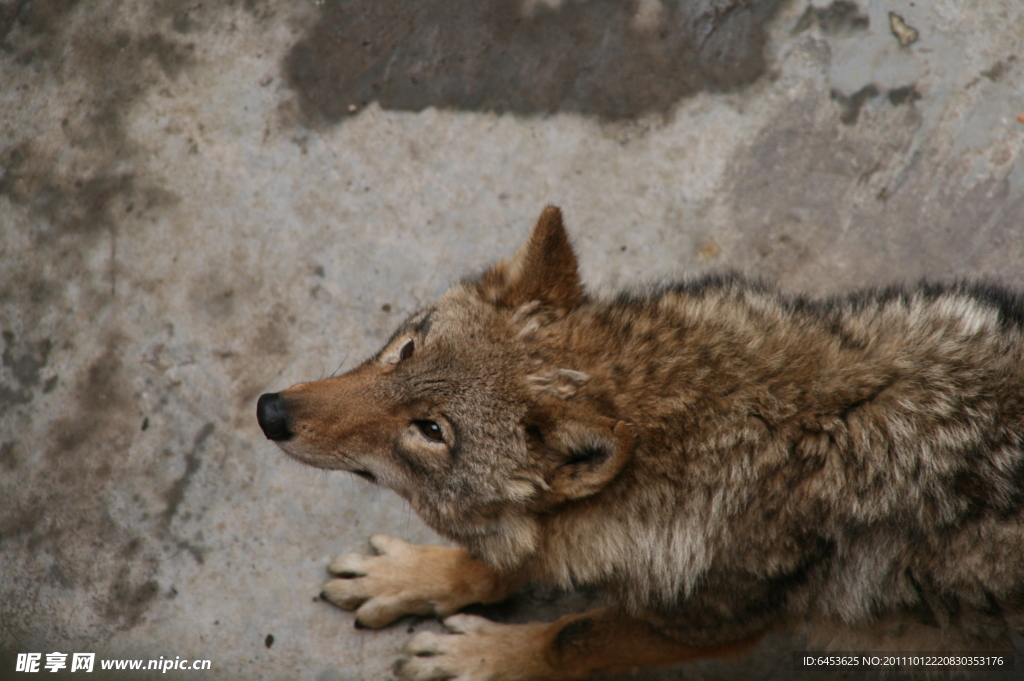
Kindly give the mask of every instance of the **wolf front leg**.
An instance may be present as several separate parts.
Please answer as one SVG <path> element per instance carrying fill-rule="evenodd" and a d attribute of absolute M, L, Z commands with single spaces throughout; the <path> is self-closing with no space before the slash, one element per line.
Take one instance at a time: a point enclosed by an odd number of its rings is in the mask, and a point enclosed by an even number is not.
<path fill-rule="evenodd" d="M 480 617 L 460 615 L 447 618 L 444 623 L 454 634 L 419 633 L 406 646 L 407 657 L 397 662 L 395 672 L 404 681 L 569 681 L 588 678 L 596 674 L 631 672 L 645 667 L 660 666 L 694 659 L 740 655 L 756 645 L 760 637 L 713 647 L 695 647 L 670 638 L 649 623 L 632 618 L 614 607 L 564 617 L 551 624 L 539 623 L 512 625 L 498 624 Z"/>
<path fill-rule="evenodd" d="M 338 577 L 326 582 L 321 597 L 345 609 L 356 611 L 356 626 L 375 628 L 382 627 L 407 614 L 449 616 L 468 604 L 498 602 L 509 596 L 526 581 L 520 576 L 500 573 L 470 556 L 466 549 L 412 544 L 400 539 L 383 535 L 374 535 L 368 540 L 379 555 L 348 554 L 335 558 L 328 567 L 329 572 Z"/>

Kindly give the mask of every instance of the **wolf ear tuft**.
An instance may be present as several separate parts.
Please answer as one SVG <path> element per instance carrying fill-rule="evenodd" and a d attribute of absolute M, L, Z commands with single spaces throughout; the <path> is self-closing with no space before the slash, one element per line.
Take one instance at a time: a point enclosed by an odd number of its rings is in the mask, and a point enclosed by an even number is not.
<path fill-rule="evenodd" d="M 536 300 L 549 305 L 570 309 L 580 305 L 584 299 L 583 289 L 578 272 L 578 264 L 564 228 L 560 209 L 549 205 L 542 212 L 530 236 L 510 259 L 500 262 L 482 276 L 477 286 L 482 297 L 490 302 L 505 307 L 516 307 Z"/>
<path fill-rule="evenodd" d="M 548 483 L 556 500 L 578 499 L 592 495 L 606 486 L 620 473 L 632 456 L 634 444 L 631 428 L 626 422 L 600 417 L 594 422 L 569 421 L 559 424 L 545 439 L 545 443 L 555 456 Z"/>

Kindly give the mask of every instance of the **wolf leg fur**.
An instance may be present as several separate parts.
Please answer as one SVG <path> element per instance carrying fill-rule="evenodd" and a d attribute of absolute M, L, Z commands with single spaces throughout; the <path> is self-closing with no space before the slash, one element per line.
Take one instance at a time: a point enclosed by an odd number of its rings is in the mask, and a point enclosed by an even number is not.
<path fill-rule="evenodd" d="M 740 655 L 756 645 L 760 637 L 713 647 L 694 647 L 668 638 L 648 623 L 632 618 L 613 607 L 561 618 L 553 623 L 536 623 L 516 625 L 498 624 L 480 617 L 460 615 L 447 618 L 444 623 L 454 633 L 450 635 L 424 632 L 412 638 L 404 651 L 409 655 L 396 665 L 396 674 L 404 681 L 541 681 L 569 681 L 588 678 L 596 674 L 619 673 L 702 658 Z"/>
<path fill-rule="evenodd" d="M 406 614 L 448 616 L 467 605 L 475 603 L 494 603 L 505 599 L 525 582 L 519 576 L 502 574 L 472 558 L 465 549 L 411 544 L 400 539 L 384 535 L 373 535 L 369 542 L 379 555 L 347 554 L 334 558 L 327 570 L 338 577 L 324 584 L 322 598 L 348 610 L 355 610 L 357 627 L 381 628 Z"/>

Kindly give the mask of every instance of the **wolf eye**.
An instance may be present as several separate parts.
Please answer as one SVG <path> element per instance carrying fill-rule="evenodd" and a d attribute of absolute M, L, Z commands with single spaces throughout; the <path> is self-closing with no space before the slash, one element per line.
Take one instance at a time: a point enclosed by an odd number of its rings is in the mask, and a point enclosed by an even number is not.
<path fill-rule="evenodd" d="M 413 340 L 410 340 L 403 346 L 400 352 L 400 360 L 406 360 L 412 357 L 415 349 L 415 345 Z"/>
<path fill-rule="evenodd" d="M 441 428 L 436 422 L 425 420 L 415 422 L 421 433 L 429 440 L 437 442 L 443 442 L 443 433 Z"/>

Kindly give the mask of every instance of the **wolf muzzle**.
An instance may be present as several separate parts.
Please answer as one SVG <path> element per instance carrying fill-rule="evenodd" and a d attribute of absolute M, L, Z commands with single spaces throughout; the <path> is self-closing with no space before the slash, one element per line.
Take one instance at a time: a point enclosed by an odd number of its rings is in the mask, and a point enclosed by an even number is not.
<path fill-rule="evenodd" d="M 289 428 L 286 408 L 284 400 L 279 393 L 268 393 L 260 396 L 257 405 L 257 419 L 261 428 L 268 439 L 275 441 L 285 441 L 291 438 L 293 434 Z"/>

